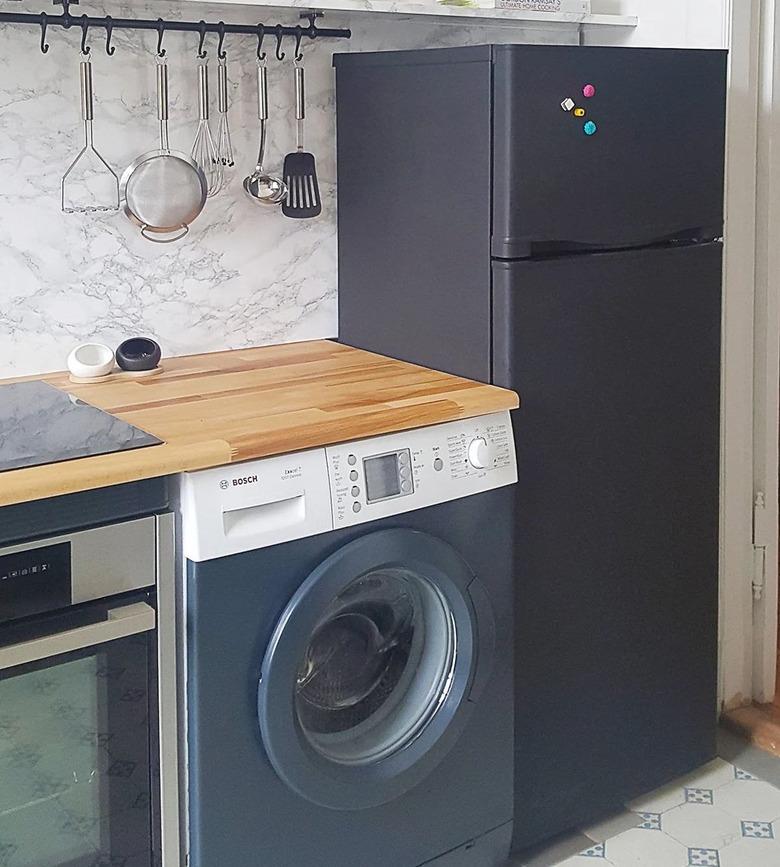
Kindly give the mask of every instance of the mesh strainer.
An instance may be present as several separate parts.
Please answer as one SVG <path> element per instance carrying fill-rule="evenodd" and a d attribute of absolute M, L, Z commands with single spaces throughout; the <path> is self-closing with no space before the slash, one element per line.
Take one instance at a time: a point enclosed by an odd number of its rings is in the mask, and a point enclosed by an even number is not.
<path fill-rule="evenodd" d="M 169 110 L 167 66 L 163 60 L 157 67 L 157 87 L 158 117 L 160 124 L 160 149 L 141 154 L 125 171 L 121 180 L 120 192 L 123 209 L 128 218 L 141 227 L 141 233 L 146 239 L 159 243 L 166 243 L 178 240 L 186 235 L 190 225 L 202 211 L 206 201 L 207 191 L 206 177 L 195 161 L 186 154 L 169 149 L 168 118 Z"/>

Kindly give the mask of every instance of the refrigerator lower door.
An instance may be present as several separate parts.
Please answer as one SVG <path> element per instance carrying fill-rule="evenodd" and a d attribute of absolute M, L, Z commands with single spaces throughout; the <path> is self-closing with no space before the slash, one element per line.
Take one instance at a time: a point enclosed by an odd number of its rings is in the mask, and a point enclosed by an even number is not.
<path fill-rule="evenodd" d="M 494 263 L 494 380 L 519 391 L 523 405 L 514 418 L 519 463 L 516 587 L 516 845 L 524 845 L 587 822 L 715 756 L 718 571 L 721 244 L 680 247 L 534 261 Z"/>

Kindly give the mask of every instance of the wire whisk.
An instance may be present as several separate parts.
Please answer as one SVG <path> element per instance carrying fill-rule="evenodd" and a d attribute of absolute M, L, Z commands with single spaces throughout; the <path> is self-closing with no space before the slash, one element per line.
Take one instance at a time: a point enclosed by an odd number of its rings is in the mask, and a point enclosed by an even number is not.
<path fill-rule="evenodd" d="M 226 58 L 220 58 L 218 68 L 218 110 L 220 115 L 217 136 L 217 151 L 220 162 L 225 167 L 233 167 L 235 163 L 231 136 L 228 119 L 228 79 Z"/>
<path fill-rule="evenodd" d="M 223 184 L 223 166 L 209 126 L 209 109 L 208 68 L 207 63 L 200 63 L 198 67 L 199 80 L 198 85 L 199 121 L 195 140 L 191 151 L 192 157 L 203 171 L 206 177 L 208 186 L 207 196 L 211 197 L 219 192 Z"/>

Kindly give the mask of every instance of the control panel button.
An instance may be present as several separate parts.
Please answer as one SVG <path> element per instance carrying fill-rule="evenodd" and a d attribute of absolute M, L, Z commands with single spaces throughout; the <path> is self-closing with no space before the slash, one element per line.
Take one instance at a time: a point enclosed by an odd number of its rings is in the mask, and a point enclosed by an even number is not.
<path fill-rule="evenodd" d="M 353 482 L 358 480 L 358 472 L 355 470 L 351 470 L 349 476 L 351 481 L 353 481 Z"/>
<path fill-rule="evenodd" d="M 401 484 L 401 490 L 403 493 L 407 493 L 411 492 L 412 488 L 411 482 L 408 480 L 404 480 Z"/>
<path fill-rule="evenodd" d="M 433 466 L 434 470 L 438 472 L 442 470 L 444 466 L 444 461 L 438 457 L 434 459 Z"/>
<path fill-rule="evenodd" d="M 490 449 L 486 440 L 484 437 L 477 437 L 469 443 L 468 452 L 468 462 L 475 468 L 482 469 L 487 467 L 490 459 Z"/>
<path fill-rule="evenodd" d="M 360 488 L 356 486 L 353 486 L 351 490 L 352 497 L 358 497 L 360 494 Z"/>
<path fill-rule="evenodd" d="M 357 458 L 354 454 L 350 454 L 347 459 L 348 463 L 350 466 L 354 466 L 357 462 Z"/>
<path fill-rule="evenodd" d="M 361 511 L 362 507 L 360 502 L 354 502 L 352 506 L 352 510 L 354 513 L 358 513 Z"/>
<path fill-rule="evenodd" d="M 409 464 L 409 456 L 408 452 L 404 451 L 399 454 L 399 464 L 402 468 Z"/>

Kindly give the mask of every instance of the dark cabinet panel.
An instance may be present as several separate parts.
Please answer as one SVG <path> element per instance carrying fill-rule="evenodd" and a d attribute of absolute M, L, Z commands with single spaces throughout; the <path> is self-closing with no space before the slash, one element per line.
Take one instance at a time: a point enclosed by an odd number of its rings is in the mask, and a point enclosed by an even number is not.
<path fill-rule="evenodd" d="M 523 403 L 515 418 L 519 468 L 516 535 L 517 843 L 531 843 L 553 828 L 574 827 L 712 757 L 715 749 L 719 480 L 720 305 L 721 244 L 495 265 L 495 381 L 519 390 Z"/>
<path fill-rule="evenodd" d="M 479 380 L 490 380 L 490 302 L 491 76 L 489 47 L 451 51 L 386 53 L 337 57 L 338 133 L 339 338 L 342 342 Z"/>

